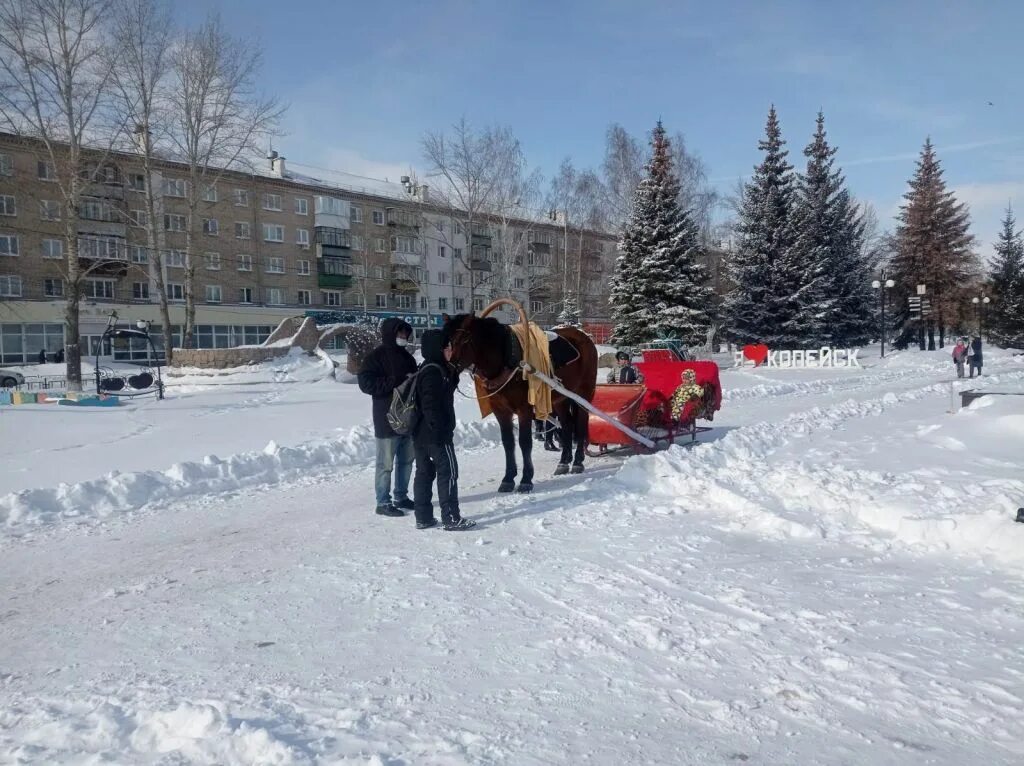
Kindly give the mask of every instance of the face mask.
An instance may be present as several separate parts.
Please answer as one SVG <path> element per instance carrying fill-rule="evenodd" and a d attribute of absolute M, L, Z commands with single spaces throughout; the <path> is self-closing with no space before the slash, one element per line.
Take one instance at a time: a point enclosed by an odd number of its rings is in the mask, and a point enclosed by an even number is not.
<path fill-rule="evenodd" d="M 396 345 L 400 348 L 405 348 L 408 344 L 408 340 L 404 338 L 396 338 Z"/>

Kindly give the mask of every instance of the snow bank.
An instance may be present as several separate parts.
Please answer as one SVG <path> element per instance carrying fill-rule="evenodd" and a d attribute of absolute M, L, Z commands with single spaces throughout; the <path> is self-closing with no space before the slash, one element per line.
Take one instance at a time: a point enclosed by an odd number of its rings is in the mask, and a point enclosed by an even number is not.
<path fill-rule="evenodd" d="M 68 521 L 101 518 L 179 500 L 195 498 L 249 487 L 279 484 L 329 469 L 368 466 L 374 461 L 376 446 L 371 426 L 356 426 L 335 439 L 316 441 L 291 447 L 282 447 L 271 441 L 262 451 L 241 453 L 222 459 L 214 455 L 206 456 L 202 461 L 178 463 L 163 471 L 145 471 L 122 474 L 115 471 L 98 479 L 49 488 L 24 490 L 0 497 L 0 527 L 9 535 L 16 536 L 36 527 Z M 501 440 L 497 421 L 491 419 L 460 423 L 456 432 L 456 445 L 462 449 L 492 447 Z"/>
<path fill-rule="evenodd" d="M 680 448 L 627 462 L 616 477 L 632 494 L 646 494 L 659 506 L 726 515 L 729 525 L 767 536 L 799 538 L 835 538 L 870 547 L 886 547 L 894 543 L 985 557 L 1024 570 L 1024 529 L 1008 522 L 1024 496 L 1024 481 L 959 478 L 943 471 L 922 469 L 904 473 L 850 469 L 838 465 L 802 460 L 767 460 L 780 445 L 816 432 L 842 429 L 851 419 L 883 416 L 903 403 L 948 392 L 948 384 L 941 383 L 898 394 L 889 393 L 877 400 L 844 402 L 830 407 L 813 409 L 777 423 L 762 423 L 731 432 L 717 442 L 689 450 Z M 1024 414 L 1000 414 L 984 426 L 993 438 L 1004 439 L 1008 453 L 1024 454 Z M 989 403 L 968 412 L 975 416 L 986 409 L 995 412 L 1000 406 Z"/>
<path fill-rule="evenodd" d="M 168 372 L 165 379 L 170 392 L 185 392 L 191 390 L 200 390 L 205 387 L 223 385 L 245 385 L 271 383 L 316 382 L 332 376 L 334 372 L 334 363 L 326 353 L 321 352 L 312 356 L 296 346 L 286 356 L 262 363 L 231 368 L 215 369 L 180 367 Z"/>

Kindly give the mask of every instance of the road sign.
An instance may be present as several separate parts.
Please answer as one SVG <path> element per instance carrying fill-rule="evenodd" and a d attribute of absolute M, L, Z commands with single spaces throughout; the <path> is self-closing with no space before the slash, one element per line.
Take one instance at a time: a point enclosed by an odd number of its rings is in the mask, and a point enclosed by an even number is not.
<path fill-rule="evenodd" d="M 917 295 L 922 296 L 926 294 L 926 284 L 918 284 L 916 287 Z"/>

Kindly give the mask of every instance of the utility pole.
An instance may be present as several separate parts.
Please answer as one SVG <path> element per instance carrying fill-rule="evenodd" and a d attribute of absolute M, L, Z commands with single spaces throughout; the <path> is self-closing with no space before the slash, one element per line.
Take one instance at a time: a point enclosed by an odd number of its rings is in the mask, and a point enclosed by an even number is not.
<path fill-rule="evenodd" d="M 886 270 L 883 268 L 880 275 L 881 279 L 872 281 L 872 287 L 879 290 L 880 296 L 880 315 L 881 330 L 880 334 L 881 340 L 881 357 L 885 358 L 885 339 L 886 333 L 885 310 L 886 290 L 893 287 L 895 284 L 894 280 L 886 278 Z"/>

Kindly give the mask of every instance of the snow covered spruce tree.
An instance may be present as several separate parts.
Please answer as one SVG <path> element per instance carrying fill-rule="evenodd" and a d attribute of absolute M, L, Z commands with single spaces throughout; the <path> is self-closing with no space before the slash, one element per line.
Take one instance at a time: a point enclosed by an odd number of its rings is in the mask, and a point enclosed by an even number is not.
<path fill-rule="evenodd" d="M 835 148 L 827 142 L 823 113 L 818 113 L 815 136 L 803 152 L 808 159 L 805 172 L 798 177 L 794 216 L 797 236 L 792 252 L 792 262 L 799 271 L 800 276 L 787 335 L 800 339 L 802 346 L 812 347 L 822 345 L 850 346 L 866 343 L 870 339 L 873 301 L 870 292 L 870 268 L 864 256 L 864 225 L 860 213 L 846 189 L 841 171 L 834 167 Z"/>
<path fill-rule="evenodd" d="M 920 348 L 925 349 L 926 333 L 928 349 L 935 349 L 935 329 L 939 330 L 939 347 L 943 345 L 946 328 L 959 326 L 970 319 L 966 290 L 979 273 L 979 264 L 970 230 L 969 212 L 966 205 L 957 202 L 952 191 L 947 190 L 940 164 L 929 138 L 923 148 L 899 214 L 896 235 L 896 251 L 890 270 L 895 281 L 894 306 L 903 330 L 896 343 L 903 348 L 916 336 Z M 906 299 L 915 293 L 918 284 L 925 284 L 932 314 L 920 320 L 911 319 Z"/>
<path fill-rule="evenodd" d="M 557 318 L 559 326 L 566 326 L 579 327 L 581 324 L 581 314 L 578 302 L 573 293 L 570 292 L 563 301 L 563 307 Z"/>
<path fill-rule="evenodd" d="M 1002 229 L 994 248 L 996 255 L 990 274 L 993 298 L 989 311 L 987 326 L 989 334 L 994 342 L 1005 347 L 1024 348 L 1024 239 L 1017 228 L 1012 209 L 1008 207 L 1002 223 Z"/>
<path fill-rule="evenodd" d="M 633 208 L 624 230 L 611 287 L 615 343 L 630 344 L 662 338 L 675 338 L 694 346 L 702 341 L 709 325 L 712 292 L 698 258 L 702 252 L 699 230 L 690 211 L 682 209 L 679 204 L 679 180 L 674 170 L 670 143 L 660 120 L 652 134 L 653 155 L 646 167 L 647 174 L 637 187 Z"/>
<path fill-rule="evenodd" d="M 738 238 L 737 248 L 728 261 L 729 274 L 734 286 L 724 303 L 728 335 L 740 344 L 762 342 L 775 346 L 789 348 L 799 345 L 800 338 L 795 335 L 796 297 L 802 276 L 793 255 L 795 242 L 793 168 L 788 162 L 775 109 L 773 105 L 769 112 L 764 139 L 759 142 L 759 148 L 765 155 L 750 181 L 744 185 L 738 222 L 736 227 Z"/>

